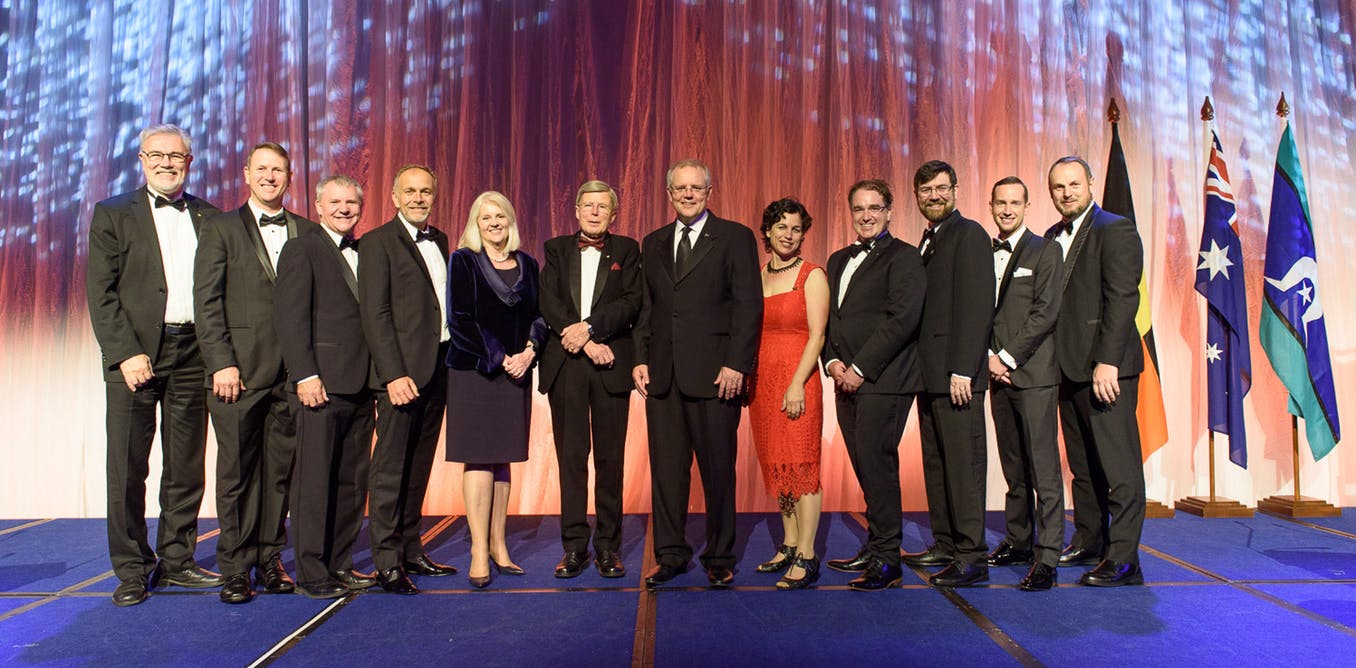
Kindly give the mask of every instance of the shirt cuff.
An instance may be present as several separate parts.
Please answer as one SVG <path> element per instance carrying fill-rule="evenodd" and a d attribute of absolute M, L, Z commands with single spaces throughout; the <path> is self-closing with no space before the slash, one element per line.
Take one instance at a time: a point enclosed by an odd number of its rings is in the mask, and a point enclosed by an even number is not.
<path fill-rule="evenodd" d="M 305 382 L 316 379 L 320 378 L 319 374 L 315 374 L 299 380 L 297 382 L 298 385 Z"/>
<path fill-rule="evenodd" d="M 1002 363 L 1010 369 L 1015 369 L 1019 366 L 1015 359 L 1005 350 L 1005 349 L 999 351 L 997 354 Z"/>

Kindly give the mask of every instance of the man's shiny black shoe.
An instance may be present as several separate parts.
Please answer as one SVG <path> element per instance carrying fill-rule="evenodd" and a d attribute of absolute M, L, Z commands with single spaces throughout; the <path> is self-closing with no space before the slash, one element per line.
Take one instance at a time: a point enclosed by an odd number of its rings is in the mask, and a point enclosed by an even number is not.
<path fill-rule="evenodd" d="M 934 543 L 928 547 L 925 551 L 916 553 L 907 553 L 902 555 L 901 559 L 903 563 L 911 567 L 926 567 L 945 566 L 950 564 L 955 560 L 954 555 L 941 549 Z"/>
<path fill-rule="evenodd" d="M 112 598 L 113 603 L 119 607 L 126 607 L 139 604 L 146 600 L 149 595 L 145 580 L 141 577 L 135 577 L 126 580 L 122 580 L 113 593 Z"/>
<path fill-rule="evenodd" d="M 227 576 L 219 595 L 220 601 L 230 604 L 240 604 L 247 603 L 253 600 L 255 595 L 254 587 L 248 572 L 244 572 Z"/>
<path fill-rule="evenodd" d="M 777 549 L 777 554 L 782 557 L 763 562 L 757 565 L 756 571 L 760 573 L 778 573 L 788 569 L 794 562 L 798 551 L 797 547 L 780 544 Z"/>
<path fill-rule="evenodd" d="M 346 569 L 333 572 L 331 576 L 343 586 L 352 591 L 357 591 L 372 587 L 378 582 L 374 577 L 363 574 L 352 569 Z"/>
<path fill-rule="evenodd" d="M 1033 561 L 1034 555 L 1031 549 L 1018 549 L 1008 542 L 1004 541 L 992 552 L 987 555 L 986 562 L 990 566 L 1028 565 Z"/>
<path fill-rule="evenodd" d="M 337 581 L 332 579 L 326 579 L 311 583 L 301 583 L 296 585 L 296 589 L 306 597 L 314 599 L 332 599 L 339 598 L 348 594 L 350 590 L 346 587 Z"/>
<path fill-rule="evenodd" d="M 863 546 L 856 555 L 851 558 L 847 559 L 828 560 L 825 564 L 828 568 L 841 572 L 854 573 L 862 573 L 870 564 L 872 559 L 867 548 Z"/>
<path fill-rule="evenodd" d="M 402 565 L 406 574 L 437 577 L 452 575 L 458 573 L 458 569 L 452 565 L 440 564 L 434 561 L 425 553 L 421 553 L 414 558 L 406 560 Z"/>
<path fill-rule="evenodd" d="M 257 568 L 259 580 L 263 585 L 265 592 L 271 594 L 284 594 L 293 592 L 295 588 L 295 582 L 284 568 L 280 557 L 275 557 Z"/>
<path fill-rule="evenodd" d="M 1019 589 L 1023 591 L 1043 591 L 1051 589 L 1057 581 L 1057 568 L 1037 562 L 1019 582 Z"/>
<path fill-rule="evenodd" d="M 204 569 L 196 565 L 177 571 L 165 570 L 159 577 L 159 584 L 177 586 L 187 588 L 208 588 L 220 586 L 226 581 L 220 574 Z"/>
<path fill-rule="evenodd" d="M 599 552 L 595 560 L 595 564 L 600 575 L 605 578 L 620 578 L 626 576 L 626 569 L 617 552 L 608 550 Z"/>
<path fill-rule="evenodd" d="M 1080 583 L 1085 585 L 1103 587 L 1112 587 L 1128 585 L 1142 585 L 1144 581 L 1142 572 L 1138 564 L 1125 562 L 1125 563 L 1103 560 L 1095 567 L 1081 576 Z"/>
<path fill-rule="evenodd" d="M 1095 565 L 1099 563 L 1102 559 L 1100 552 L 1070 544 L 1064 548 L 1059 559 L 1059 566 Z"/>
<path fill-rule="evenodd" d="M 380 587 L 387 592 L 404 595 L 418 594 L 419 590 L 402 567 L 393 567 L 376 573 L 376 580 Z"/>
<path fill-rule="evenodd" d="M 652 572 L 645 577 L 645 585 L 651 588 L 662 585 L 672 580 L 685 572 L 686 568 L 684 566 L 662 563 Z"/>
<path fill-rule="evenodd" d="M 962 587 L 970 586 L 989 581 L 989 573 L 988 566 L 981 563 L 970 564 L 954 561 L 940 571 L 929 578 L 929 582 L 932 586 L 941 587 Z"/>
<path fill-rule="evenodd" d="M 887 564 L 878 559 L 873 559 L 860 576 L 850 581 L 848 585 L 851 589 L 859 591 L 877 591 L 899 586 L 902 579 L 902 570 L 900 566 Z"/>
<path fill-rule="evenodd" d="M 569 551 L 564 553 L 554 570 L 554 577 L 564 579 L 573 578 L 578 576 L 582 573 L 588 562 L 589 556 L 588 552 L 584 551 Z"/>
<path fill-rule="evenodd" d="M 734 574 L 731 568 L 724 566 L 714 566 L 706 569 L 706 572 L 710 586 L 719 589 L 724 589 L 730 587 L 733 581 Z"/>

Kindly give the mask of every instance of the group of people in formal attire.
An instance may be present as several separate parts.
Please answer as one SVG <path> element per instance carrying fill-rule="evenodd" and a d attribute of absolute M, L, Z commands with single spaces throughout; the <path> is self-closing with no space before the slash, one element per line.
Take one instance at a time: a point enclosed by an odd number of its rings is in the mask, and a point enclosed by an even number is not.
<path fill-rule="evenodd" d="M 801 256 L 813 216 L 792 197 L 768 204 L 759 230 L 768 261 L 760 267 L 755 232 L 710 211 L 711 172 L 697 159 L 672 164 L 664 185 L 676 217 L 638 242 L 608 231 L 619 211 L 618 194 L 605 182 L 590 179 L 575 194 L 576 232 L 546 241 L 543 266 L 523 250 L 514 206 L 494 190 L 476 197 L 455 248 L 431 220 L 438 178 L 421 164 L 398 169 L 391 189 L 394 218 L 357 239 L 353 233 L 367 205 L 359 182 L 339 174 L 316 184 L 313 222 L 283 208 L 293 169 L 285 147 L 266 141 L 250 150 L 243 173 L 250 195 L 242 207 L 224 212 L 184 191 L 193 158 L 189 134 L 171 124 L 143 130 L 138 152 L 147 185 L 96 204 L 91 223 L 86 292 L 107 388 L 108 532 L 117 606 L 138 605 L 158 586 L 219 587 L 224 603 L 249 603 L 259 591 L 334 598 L 374 586 L 403 595 L 420 591 L 412 576 L 447 576 L 459 571 L 429 557 L 422 541 L 422 508 L 440 435 L 449 461 L 462 463 L 472 586 L 486 588 L 495 575 L 522 575 L 505 539 L 512 464 L 528 459 L 533 367 L 550 407 L 560 479 L 562 555 L 554 576 L 576 578 L 592 563 L 603 578 L 627 574 L 620 555 L 624 456 L 632 389 L 645 399 L 651 477 L 654 562 L 645 585 L 659 587 L 688 570 L 694 551 L 685 538 L 691 465 L 696 462 L 705 498 L 705 547 L 699 558 L 712 587 L 730 587 L 736 566 L 735 469 L 738 424 L 747 405 L 764 483 L 781 511 L 783 538 L 757 572 L 778 574 L 778 589 L 810 588 L 818 580 L 824 376 L 831 381 L 839 427 L 866 503 L 867 539 L 854 556 L 825 564 L 856 576 L 848 586 L 870 592 L 899 585 L 903 565 L 940 567 L 931 584 L 955 587 L 985 582 L 991 565 L 1030 564 L 1021 589 L 1049 589 L 1060 565 L 1094 564 L 1080 582 L 1104 587 L 1142 582 L 1137 555 L 1145 498 L 1135 419 L 1135 384 L 1143 362 L 1134 323 L 1143 251 L 1134 224 L 1091 203 L 1092 169 L 1076 156 L 1058 160 L 1048 173 L 1050 194 L 1063 220 L 1041 236 L 1026 229 L 1027 187 L 1014 176 L 993 185 L 990 204 L 998 239 L 956 210 L 957 173 L 940 160 L 919 167 L 912 189 L 928 227 L 917 247 L 890 235 L 894 196 L 884 180 L 860 180 L 846 193 L 855 241 L 819 266 Z M 933 544 L 922 553 L 901 555 L 900 439 L 916 401 Z M 991 553 L 984 536 L 986 449 L 984 394 L 989 390 L 1007 491 L 1007 536 Z M 217 574 L 195 562 L 208 415 L 216 433 Z M 158 408 L 163 458 L 156 545 L 147 536 L 145 494 Z M 1076 532 L 1064 546 L 1064 495 L 1055 416 L 1062 425 L 1073 482 Z M 351 553 L 367 514 L 374 574 L 356 571 Z M 296 579 L 282 562 L 290 524 Z M 587 519 L 591 455 L 596 519 Z"/>

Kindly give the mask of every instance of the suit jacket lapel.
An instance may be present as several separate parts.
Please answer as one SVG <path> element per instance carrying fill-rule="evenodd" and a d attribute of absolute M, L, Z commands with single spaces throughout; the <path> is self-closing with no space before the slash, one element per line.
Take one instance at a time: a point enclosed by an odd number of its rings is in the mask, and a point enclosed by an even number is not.
<path fill-rule="evenodd" d="M 1031 235 L 1024 232 L 1021 238 L 1011 252 L 1010 257 L 1002 278 L 998 294 L 995 302 L 996 307 L 1001 306 L 1004 297 L 1008 289 L 1011 278 L 1023 254 L 1029 246 L 1028 242 Z"/>
<path fill-rule="evenodd" d="M 132 212 L 138 228 L 150 241 L 154 248 L 159 249 L 160 245 L 152 211 L 153 203 L 147 190 L 144 186 L 138 192 L 132 203 Z M 154 268 L 158 274 L 160 287 L 167 288 L 167 280 L 164 273 L 163 257 L 160 263 L 155 263 Z M 157 257 L 160 255 L 157 249 Z M 197 222 L 195 218 L 195 227 Z"/>
<path fill-rule="evenodd" d="M 247 236 L 250 240 L 255 249 L 257 258 L 271 283 L 275 281 L 276 275 L 273 265 L 268 256 L 268 251 L 263 241 L 259 225 L 247 203 L 239 209 L 238 214 Z M 289 220 L 289 232 L 295 223 Z"/>
<path fill-rule="evenodd" d="M 567 267 L 569 290 L 570 297 L 574 305 L 576 315 L 582 315 L 582 303 L 585 298 L 581 295 L 582 273 L 582 253 L 576 248 L 567 248 Z"/>
<path fill-rule="evenodd" d="M 671 223 L 664 228 L 661 228 L 656 240 L 662 261 L 659 263 L 664 269 L 671 281 L 676 283 L 676 277 L 674 245 L 674 239 L 677 232 L 678 223 Z"/>
<path fill-rule="evenodd" d="M 1094 203 L 1080 225 L 1076 236 L 1072 239 L 1067 257 L 1065 258 L 1063 284 L 1061 292 L 1066 291 L 1073 273 L 1073 269 L 1089 236 L 1092 225 L 1101 209 Z"/>
<path fill-rule="evenodd" d="M 201 226 L 208 216 L 207 207 L 205 203 L 200 199 L 186 194 L 185 196 L 189 203 L 188 209 L 191 215 L 190 217 L 195 231 L 195 236 L 200 233 Z"/>
<path fill-rule="evenodd" d="M 433 286 L 432 280 L 422 254 L 409 234 L 408 229 L 398 216 L 388 224 L 395 226 L 397 241 L 410 255 L 413 261 L 425 279 L 425 283 L 434 294 L 436 301 L 436 291 Z M 444 257 L 444 262 L 448 261 L 445 243 L 439 248 Z M 435 245 L 438 238 L 435 234 Z"/>
<path fill-rule="evenodd" d="M 713 216 L 708 215 L 707 222 L 703 225 L 703 229 L 698 237 L 698 241 L 694 242 L 692 253 L 689 258 L 686 270 L 682 274 L 675 277 L 675 282 L 683 280 L 688 275 L 692 272 L 705 256 L 708 255 L 715 241 L 716 237 L 711 231 L 711 224 Z"/>
<path fill-rule="evenodd" d="M 590 304 L 592 310 L 597 307 L 606 283 L 611 276 L 610 266 L 611 267 L 614 245 L 612 236 L 608 235 L 600 252 L 600 256 Z"/>
<path fill-rule="evenodd" d="M 847 303 L 848 298 L 854 293 L 854 288 L 860 284 L 859 278 L 865 275 L 884 254 L 882 251 L 890 244 L 894 242 L 894 237 L 887 235 L 877 240 L 862 262 L 856 269 L 841 299 L 842 303 Z M 844 262 L 844 271 L 847 266 Z"/>

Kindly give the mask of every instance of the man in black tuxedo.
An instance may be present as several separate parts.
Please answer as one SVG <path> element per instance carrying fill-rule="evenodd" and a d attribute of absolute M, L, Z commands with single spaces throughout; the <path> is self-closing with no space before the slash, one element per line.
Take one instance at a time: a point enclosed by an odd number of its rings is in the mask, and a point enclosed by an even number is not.
<path fill-rule="evenodd" d="M 281 351 L 273 321 L 273 302 L 277 260 L 286 241 L 317 228 L 314 223 L 284 209 L 283 200 L 291 179 L 291 162 L 285 148 L 269 141 L 251 149 L 243 173 L 251 195 L 240 209 L 216 215 L 203 226 L 194 267 L 194 306 L 199 342 L 207 369 L 208 404 L 218 445 L 216 491 L 220 530 L 217 546 L 218 563 L 226 578 L 219 598 L 226 603 L 247 603 L 255 597 L 250 572 L 255 570 L 268 593 L 290 593 L 295 585 L 280 561 L 286 542 L 285 524 L 289 483 L 295 446 L 295 427 L 288 405 Z"/>
<path fill-rule="evenodd" d="M 352 548 L 360 528 L 366 498 L 367 466 L 373 427 L 373 399 L 369 386 L 370 358 L 363 334 L 358 299 L 356 239 L 351 235 L 361 215 L 363 200 L 360 184 L 345 175 L 323 179 L 317 186 L 316 208 L 322 227 L 287 243 L 279 259 L 275 300 L 275 323 L 288 377 L 288 397 L 298 433 L 291 493 L 292 526 L 296 556 L 298 589 L 310 598 L 336 598 L 373 585 L 374 579 L 353 572 Z"/>
<path fill-rule="evenodd" d="M 919 247 L 927 275 L 927 288 L 919 338 L 924 390 L 918 398 L 923 472 L 934 544 L 922 553 L 906 555 L 904 561 L 912 566 L 945 565 L 929 579 L 934 586 L 968 586 L 988 580 L 984 528 L 987 440 L 983 406 L 988 380 L 986 352 L 992 326 L 995 277 L 988 268 L 992 263 L 990 239 L 981 225 L 956 211 L 957 174 L 945 161 L 930 161 L 919 167 L 913 180 L 919 210 L 929 222 Z"/>
<path fill-rule="evenodd" d="M 444 419 L 447 375 L 444 363 L 450 338 L 446 314 L 448 237 L 429 222 L 438 184 L 430 168 L 413 164 L 400 167 L 393 182 L 392 200 L 397 212 L 394 218 L 364 236 L 360 252 L 359 290 L 363 324 L 377 377 L 377 438 L 372 457 L 370 480 L 369 530 L 378 582 L 388 592 L 413 595 L 419 590 L 408 575 L 445 576 L 458 572 L 454 567 L 437 563 L 427 555 L 421 538 L 422 508 Z"/>
<path fill-rule="evenodd" d="M 1143 355 L 1135 320 L 1139 297 L 1138 286 L 1143 268 L 1143 246 L 1134 223 L 1092 204 L 1090 168 L 1083 159 L 1071 155 L 1055 162 L 1049 173 L 1049 191 L 1063 222 L 1050 227 L 1045 236 L 1058 244 L 1064 256 L 1062 300 L 1055 332 L 1056 355 L 1061 375 L 1058 409 L 1071 473 L 1076 532 L 1060 559 L 1060 564 L 1098 563 L 1079 580 L 1085 585 L 1112 586 L 1143 583 L 1138 551 L 1145 510 L 1145 488 L 1136 411 L 1138 378 L 1143 368 Z"/>
<path fill-rule="evenodd" d="M 86 289 L 91 322 L 101 350 L 107 407 L 107 523 L 110 559 L 119 583 L 111 598 L 118 607 L 142 603 L 157 581 L 187 587 L 220 586 L 222 577 L 195 564 L 198 514 L 204 492 L 206 423 L 203 360 L 196 341 L 192 302 L 192 265 L 202 221 L 219 212 L 214 206 L 183 191 L 192 160 L 190 136 L 174 125 L 154 125 L 141 132 L 139 155 L 147 186 L 96 203 L 90 227 Z M 155 428 L 157 403 L 161 409 L 162 472 L 156 549 L 149 546 L 145 517 L 146 480 Z"/>
<path fill-rule="evenodd" d="M 997 182 L 991 190 L 990 210 L 1000 235 L 992 242 L 995 278 L 998 282 L 993 332 L 989 347 L 988 370 L 992 384 L 990 399 L 997 440 L 997 451 L 1008 489 L 1005 501 L 1006 536 L 986 560 L 991 567 L 1035 562 L 1018 586 L 1025 591 L 1049 590 L 1054 584 L 1064 533 L 1063 483 L 1057 431 L 1057 389 L 1059 378 L 1054 355 L 1054 328 L 1059 309 L 1063 275 L 1060 247 L 1029 231 L 1024 223 L 1029 193 L 1023 181 L 1012 175 Z"/>
<path fill-rule="evenodd" d="M 898 448 L 915 394 L 923 388 L 916 344 L 927 278 L 917 249 L 889 234 L 893 196 L 887 184 L 880 180 L 863 180 L 850 187 L 848 198 L 856 241 L 831 255 L 826 266 L 831 295 L 825 345 L 821 354 L 825 371 L 834 380 L 837 418 L 849 457 L 865 498 L 869 538 L 853 558 L 827 562 L 830 569 L 861 574 L 848 585 L 860 591 L 876 591 L 899 585 L 902 575 L 899 550 L 902 522 Z"/>
<path fill-rule="evenodd" d="M 670 581 L 684 571 L 693 551 L 684 538 L 692 461 L 695 456 L 704 491 L 706 512 L 706 548 L 700 557 L 712 587 L 728 587 L 733 579 L 735 531 L 735 471 L 737 436 L 745 377 L 751 372 L 758 347 L 763 303 L 755 237 L 748 227 L 712 215 L 706 205 L 712 187 L 709 169 L 697 160 L 681 160 L 667 171 L 667 192 L 678 219 L 647 235 L 641 244 L 645 297 L 635 336 L 636 352 L 633 382 L 646 401 L 652 486 L 654 553 L 658 566 L 645 580 L 650 588 Z"/>
<path fill-rule="evenodd" d="M 539 306 L 544 320 L 556 336 L 548 337 L 540 357 L 539 387 L 549 398 L 560 477 L 562 558 L 555 570 L 556 578 L 573 578 L 587 565 L 590 530 L 587 520 L 589 451 L 592 443 L 595 474 L 596 530 L 592 533 L 598 571 L 603 577 L 616 578 L 626 575 L 620 555 L 624 458 L 634 357 L 632 331 L 642 303 L 639 244 L 633 239 L 607 232 L 619 208 L 616 192 L 603 181 L 590 180 L 577 190 L 575 212 L 580 232 L 551 239 L 545 245 L 545 261 L 540 280 Z"/>

